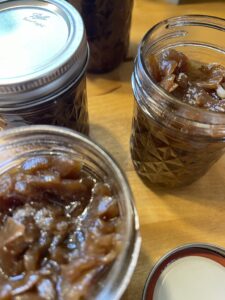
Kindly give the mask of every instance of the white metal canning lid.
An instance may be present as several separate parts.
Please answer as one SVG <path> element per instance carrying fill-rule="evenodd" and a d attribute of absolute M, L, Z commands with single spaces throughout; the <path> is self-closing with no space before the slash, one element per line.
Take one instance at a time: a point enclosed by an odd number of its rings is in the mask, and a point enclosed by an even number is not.
<path fill-rule="evenodd" d="M 88 49 L 85 31 L 83 22 L 79 14 L 75 8 L 67 2 L 63 0 L 2 0 L 0 4 L 0 109 L 8 108 L 18 106 L 44 97 L 58 90 L 60 90 L 77 78 L 78 78 L 86 66 L 88 54 Z"/>
<path fill-rule="evenodd" d="M 160 259 L 158 263 L 154 267 L 150 273 L 146 282 L 142 300 L 225 300 L 225 249 L 209 244 L 188 244 L 173 250 Z"/>

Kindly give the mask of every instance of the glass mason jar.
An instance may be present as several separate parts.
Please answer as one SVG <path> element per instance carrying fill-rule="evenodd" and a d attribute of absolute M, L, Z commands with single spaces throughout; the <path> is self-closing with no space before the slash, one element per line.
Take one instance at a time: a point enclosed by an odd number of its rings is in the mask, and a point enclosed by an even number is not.
<path fill-rule="evenodd" d="M 158 54 L 163 50 L 172 48 L 184 53 L 187 57 L 199 62 L 210 63 L 215 62 L 225 66 L 225 49 L 224 45 L 225 33 L 225 20 L 215 17 L 194 15 L 171 18 L 156 25 L 144 36 L 139 48 L 132 79 L 132 83 L 135 100 L 131 140 L 131 155 L 135 168 L 142 179 L 149 185 L 157 185 L 171 188 L 189 184 L 201 177 L 221 156 L 224 152 L 225 143 L 225 113 L 213 112 L 188 105 L 164 91 L 151 77 L 148 67 L 148 59 L 150 54 Z"/>
<path fill-rule="evenodd" d="M 2 46 L 0 52 L 0 128 L 6 128 L 34 124 L 45 124 L 66 126 L 86 134 L 89 130 L 86 89 L 86 71 L 88 60 L 88 49 L 84 25 L 82 20 L 77 10 L 65 1 L 53 0 L 39 1 L 17 1 L 3 1 L 0 5 L 0 12 L 4 20 L 0 30 L 0 39 Z"/>
<path fill-rule="evenodd" d="M 79 10 L 83 18 L 85 24 L 90 50 L 90 61 L 88 67 L 88 72 L 101 73 L 110 71 L 117 67 L 126 58 L 129 46 L 129 41 L 131 21 L 133 5 L 133 0 L 67 0 Z"/>
<path fill-rule="evenodd" d="M 137 213 L 135 208 L 131 191 L 125 176 L 116 163 L 105 151 L 90 140 L 84 136 L 72 130 L 62 127 L 43 125 L 34 125 L 21 127 L 5 130 L 0 133 L 0 175 L 19 165 L 28 158 L 38 156 L 57 156 L 62 155 L 82 162 L 83 168 L 87 173 L 101 181 L 109 184 L 114 194 L 118 200 L 120 214 L 123 226 L 121 226 L 123 241 L 121 250 L 115 261 L 107 272 L 103 272 L 103 276 L 98 279 L 98 285 L 95 284 L 95 288 L 91 291 L 92 297 L 89 299 L 108 300 L 119 300 L 130 280 L 138 258 L 140 247 L 139 223 Z"/>

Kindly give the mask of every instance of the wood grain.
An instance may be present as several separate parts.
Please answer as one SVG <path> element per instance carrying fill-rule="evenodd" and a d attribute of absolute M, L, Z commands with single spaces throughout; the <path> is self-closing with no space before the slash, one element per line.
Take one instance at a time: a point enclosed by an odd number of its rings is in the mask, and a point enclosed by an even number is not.
<path fill-rule="evenodd" d="M 136 0 L 133 15 L 130 51 L 129 59 L 116 70 L 108 74 L 99 76 L 88 75 L 88 89 L 89 109 L 91 128 L 91 137 L 105 148 L 115 158 L 126 173 L 135 198 L 140 220 L 142 239 L 142 247 L 138 264 L 131 282 L 122 300 L 140 300 L 146 278 L 150 270 L 157 260 L 168 251 L 182 244 L 197 242 L 204 242 L 213 243 L 225 247 L 225 156 L 201 179 L 190 186 L 169 193 L 162 190 L 151 190 L 143 184 L 134 171 L 130 157 L 129 143 L 133 106 L 133 96 L 130 81 L 133 65 L 133 59 L 136 54 L 138 44 L 147 30 L 157 22 L 169 17 L 182 14 L 205 14 L 225 17 L 225 2 L 185 5 L 178 6 L 153 2 L 149 0 Z"/>

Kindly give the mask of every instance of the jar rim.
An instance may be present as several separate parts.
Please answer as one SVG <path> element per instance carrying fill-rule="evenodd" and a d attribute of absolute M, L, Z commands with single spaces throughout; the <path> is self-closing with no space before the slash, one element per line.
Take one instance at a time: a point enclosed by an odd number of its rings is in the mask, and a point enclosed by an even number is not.
<path fill-rule="evenodd" d="M 32 136 L 34 140 L 38 136 L 62 136 L 75 141 L 76 142 L 82 142 L 81 146 L 87 146 L 88 150 L 94 150 L 95 153 L 99 154 L 101 158 L 110 168 L 115 176 L 115 180 L 118 181 L 120 187 L 123 195 L 122 199 L 126 206 L 127 213 L 127 218 L 125 218 L 125 233 L 123 247 L 112 267 L 109 274 L 113 273 L 113 282 L 106 282 L 103 291 L 99 290 L 98 299 L 100 300 L 108 299 L 119 300 L 126 288 L 130 280 L 136 265 L 140 251 L 141 241 L 139 230 L 139 221 L 137 212 L 135 206 L 133 196 L 131 191 L 125 174 L 116 162 L 108 152 L 89 138 L 82 134 L 70 129 L 51 125 L 33 125 L 29 126 L 22 126 L 17 128 L 7 129 L 1 132 L 0 133 L 0 152 L 6 145 L 7 151 L 11 142 L 15 148 L 16 143 L 23 138 L 28 139 Z M 127 264 L 121 263 L 126 260 Z"/>
<path fill-rule="evenodd" d="M 225 19 L 223 18 L 214 16 L 197 14 L 187 14 L 168 18 L 159 22 L 149 29 L 142 39 L 138 51 L 138 59 L 140 59 L 141 66 L 153 89 L 160 95 L 170 103 L 178 106 L 183 111 L 182 118 L 188 112 L 193 112 L 193 115 L 204 116 L 204 120 L 211 120 L 213 125 L 219 125 L 224 124 L 225 120 L 225 112 L 218 112 L 208 111 L 204 109 L 197 107 L 192 106 L 179 100 L 174 96 L 166 92 L 161 86 L 157 84 L 152 76 L 148 70 L 144 57 L 144 50 L 146 46 L 146 43 L 151 36 L 155 33 L 155 31 L 161 27 L 165 27 L 168 28 L 183 25 L 187 25 L 208 27 L 219 30 L 225 32 Z M 225 57 L 225 48 L 219 50 L 222 50 Z M 214 119 L 216 115 L 216 120 Z M 196 18 L 196 21 L 193 20 Z"/>

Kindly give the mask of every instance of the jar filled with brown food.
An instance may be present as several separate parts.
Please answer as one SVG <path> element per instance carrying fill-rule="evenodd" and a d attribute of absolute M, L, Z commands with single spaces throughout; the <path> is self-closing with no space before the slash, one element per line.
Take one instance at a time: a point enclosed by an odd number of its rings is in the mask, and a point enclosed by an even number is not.
<path fill-rule="evenodd" d="M 131 192 L 125 177 L 111 157 L 95 144 L 83 136 L 71 130 L 60 127 L 42 125 L 38 126 L 21 127 L 3 131 L 0 135 L 0 251 L 0 300 L 11 299 L 20 300 L 35 299 L 58 300 L 83 300 L 87 299 L 112 300 L 119 300 L 128 284 L 137 261 L 140 247 L 140 241 L 138 220 Z"/>
<path fill-rule="evenodd" d="M 112 70 L 122 63 L 126 57 L 128 52 L 131 22 L 133 4 L 133 0 L 67 0 L 79 10 L 83 18 L 85 24 L 90 50 L 90 59 L 88 67 L 88 71 L 95 73 L 104 73 Z"/>
<path fill-rule="evenodd" d="M 224 153 L 225 145 L 225 51 L 224 43 L 225 33 L 225 20 L 213 16 L 182 16 L 169 19 L 162 22 L 153 27 L 145 36 L 139 48 L 132 79 L 133 90 L 135 98 L 135 104 L 131 138 L 131 154 L 136 171 L 147 184 L 152 186 L 157 185 L 171 188 L 189 184 L 201 177 Z"/>
<path fill-rule="evenodd" d="M 88 49 L 84 25 L 82 20 L 77 10 L 65 1 L 51 0 L 43 1 L 39 0 L 33 1 L 29 0 L 23 1 L 18 0 L 14 1 L 1 1 L 0 6 L 1 21 L 0 36 L 1 47 L 0 52 L 0 129 L 35 124 L 44 124 L 65 126 L 87 134 L 89 130 L 86 89 L 86 69 L 88 61 Z"/>

